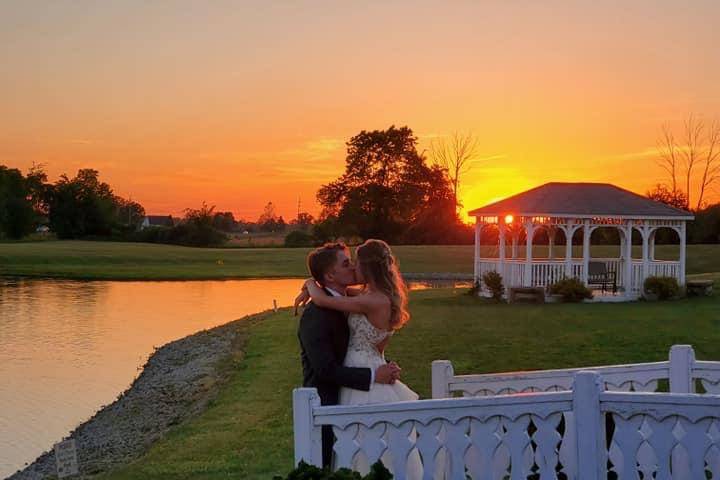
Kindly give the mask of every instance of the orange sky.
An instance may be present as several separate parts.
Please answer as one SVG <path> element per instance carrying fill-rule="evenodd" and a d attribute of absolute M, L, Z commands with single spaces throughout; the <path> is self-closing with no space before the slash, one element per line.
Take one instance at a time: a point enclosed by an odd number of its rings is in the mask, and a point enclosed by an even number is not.
<path fill-rule="evenodd" d="M 547 181 L 607 181 L 642 193 L 663 177 L 653 161 L 656 139 L 664 121 L 677 128 L 690 111 L 709 119 L 720 115 L 719 3 L 713 1 L 557 2 L 275 2 L 108 2 L 51 0 L 0 4 L 0 163 L 25 169 L 34 162 L 45 164 L 53 181 L 63 172 L 74 175 L 78 168 L 95 167 L 118 194 L 141 202 L 149 214 L 177 213 L 205 202 L 254 221 L 270 200 L 287 219 L 294 216 L 299 196 L 305 209 L 316 215 L 315 193 L 320 185 L 340 176 L 344 167 L 344 142 L 361 130 L 408 124 L 419 137 L 421 152 L 433 138 L 458 130 L 475 132 L 481 141 L 480 160 L 465 178 L 461 196 L 469 209 Z"/>

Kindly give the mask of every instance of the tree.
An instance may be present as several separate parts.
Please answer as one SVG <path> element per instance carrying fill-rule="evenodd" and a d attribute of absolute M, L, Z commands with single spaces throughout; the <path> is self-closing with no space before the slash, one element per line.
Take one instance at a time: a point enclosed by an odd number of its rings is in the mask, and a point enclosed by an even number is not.
<path fill-rule="evenodd" d="M 263 212 L 258 219 L 257 223 L 260 230 L 270 232 L 280 231 L 284 230 L 286 225 L 284 219 L 276 214 L 275 207 L 272 202 L 268 202 L 265 206 Z"/>
<path fill-rule="evenodd" d="M 214 228 L 226 232 L 231 232 L 236 229 L 237 223 L 232 212 L 226 211 L 228 212 L 217 212 L 214 214 L 213 223 Z"/>
<path fill-rule="evenodd" d="M 78 238 L 86 236 L 108 236 L 112 234 L 113 230 L 119 223 L 118 216 L 120 210 L 119 197 L 115 196 L 110 186 L 106 183 L 99 181 L 99 172 L 92 169 L 81 169 L 74 178 L 70 179 L 63 174 L 50 191 L 48 200 L 49 218 L 50 227 L 56 233 L 59 238 Z"/>
<path fill-rule="evenodd" d="M 669 185 L 668 189 L 674 197 L 685 196 L 687 203 L 683 208 L 688 209 L 693 208 L 692 199 L 693 193 L 697 193 L 697 200 L 694 206 L 694 210 L 700 210 L 705 204 L 706 195 L 711 187 L 720 179 L 720 123 L 716 120 L 709 124 L 691 114 L 684 121 L 683 130 L 679 143 L 668 125 L 663 126 L 661 139 L 658 143 L 658 163 L 666 173 Z"/>
<path fill-rule="evenodd" d="M 656 184 L 654 189 L 646 192 L 646 197 L 652 200 L 657 201 L 676 208 L 683 209 L 687 209 L 688 202 L 684 193 L 680 190 L 673 191 L 663 184 Z"/>
<path fill-rule="evenodd" d="M 117 214 L 119 223 L 127 226 L 134 230 L 138 228 L 143 221 L 145 214 L 145 208 L 140 204 L 131 200 L 127 200 L 116 196 L 115 200 L 118 210 Z"/>
<path fill-rule="evenodd" d="M 463 206 L 459 199 L 460 177 L 465 174 L 470 170 L 472 161 L 476 157 L 479 144 L 478 139 L 471 133 L 462 134 L 455 131 L 449 138 L 437 139 L 431 143 L 431 154 L 435 163 L 446 169 L 453 188 L 453 198 L 456 210 L 457 212 Z"/>
<path fill-rule="evenodd" d="M 32 232 L 35 226 L 37 217 L 33 207 L 29 182 L 18 169 L 11 169 L 0 165 L 0 238 L 5 237 L 18 239 Z"/>
<path fill-rule="evenodd" d="M 382 238 L 391 242 L 401 240 L 407 228 L 419 219 L 429 206 L 433 204 L 438 192 L 449 192 L 450 188 L 445 170 L 437 166 L 431 168 L 417 151 L 417 139 L 410 128 L 392 126 L 386 130 L 362 131 L 348 141 L 345 171 L 340 178 L 320 188 L 316 197 L 323 208 L 321 227 L 316 230 L 326 236 L 333 233 L 349 236 L 359 235 L 364 238 Z M 338 232 L 327 232 L 327 226 L 337 226 Z"/>
<path fill-rule="evenodd" d="M 312 225 L 314 221 L 314 217 L 310 214 L 306 212 L 300 212 L 297 217 L 297 218 L 291 221 L 289 225 L 297 227 L 302 230 L 306 230 Z"/>
<path fill-rule="evenodd" d="M 226 235 L 218 230 L 214 226 L 214 212 L 215 206 L 208 206 L 204 201 L 199 209 L 185 209 L 185 215 L 183 221 L 179 224 L 170 229 L 168 242 L 200 247 L 215 246 L 223 244 L 227 239 Z"/>

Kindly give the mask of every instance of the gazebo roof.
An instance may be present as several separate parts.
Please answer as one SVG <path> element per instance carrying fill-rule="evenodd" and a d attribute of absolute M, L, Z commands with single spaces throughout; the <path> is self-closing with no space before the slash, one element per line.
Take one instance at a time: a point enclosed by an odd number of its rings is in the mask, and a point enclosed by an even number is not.
<path fill-rule="evenodd" d="M 657 218 L 670 218 L 676 220 L 690 220 L 694 218 L 690 212 L 672 207 L 610 184 L 604 183 L 571 183 L 551 182 L 487 205 L 469 212 L 470 216 L 495 216 L 510 214 L 522 216 L 583 217 L 596 217 L 601 216 L 650 219 Z"/>

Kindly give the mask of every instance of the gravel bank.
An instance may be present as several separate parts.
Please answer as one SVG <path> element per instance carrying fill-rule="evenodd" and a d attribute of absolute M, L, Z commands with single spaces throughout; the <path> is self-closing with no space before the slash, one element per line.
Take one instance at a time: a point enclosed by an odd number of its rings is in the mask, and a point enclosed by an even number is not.
<path fill-rule="evenodd" d="M 202 412 L 216 395 L 232 370 L 232 365 L 242 358 L 248 325 L 264 317 L 268 314 L 262 313 L 243 318 L 169 343 L 159 348 L 150 356 L 141 373 L 131 386 L 111 404 L 103 407 L 90 419 L 77 427 L 67 438 L 75 438 L 80 475 L 91 476 L 128 463 L 137 458 L 172 427 Z M 53 478 L 57 475 L 54 452 L 51 445 L 50 450 L 42 454 L 30 465 L 7 478 L 12 480 Z"/>

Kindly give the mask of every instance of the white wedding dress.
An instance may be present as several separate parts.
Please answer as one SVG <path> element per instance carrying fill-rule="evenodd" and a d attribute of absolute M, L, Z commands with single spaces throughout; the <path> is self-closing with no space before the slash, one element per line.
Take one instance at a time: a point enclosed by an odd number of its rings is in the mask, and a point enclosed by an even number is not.
<path fill-rule="evenodd" d="M 379 352 L 375 346 L 394 333 L 377 328 L 371 324 L 364 314 L 350 313 L 348 319 L 350 334 L 348 349 L 344 362 L 344 366 L 369 368 L 375 371 L 380 366 L 386 364 L 384 354 Z M 340 392 L 340 405 L 359 405 L 418 400 L 420 396 L 400 381 L 390 384 L 372 383 L 369 391 L 365 391 L 341 387 Z M 407 480 L 422 480 L 422 465 L 418 450 L 413 450 L 408 457 L 407 470 Z M 369 471 L 369 466 L 366 458 L 361 455 L 356 455 L 352 468 L 364 475 Z M 381 458 L 385 466 L 392 472 L 392 458 L 386 452 Z M 362 436 L 362 431 L 357 435 Z"/>

